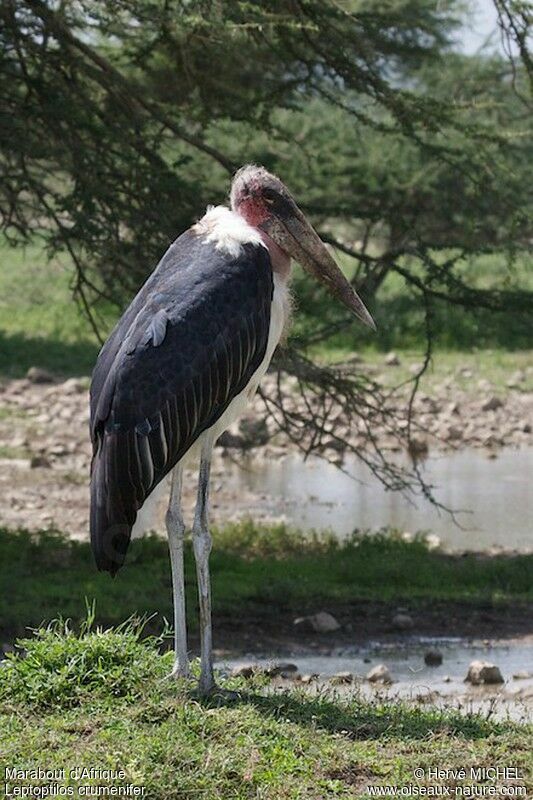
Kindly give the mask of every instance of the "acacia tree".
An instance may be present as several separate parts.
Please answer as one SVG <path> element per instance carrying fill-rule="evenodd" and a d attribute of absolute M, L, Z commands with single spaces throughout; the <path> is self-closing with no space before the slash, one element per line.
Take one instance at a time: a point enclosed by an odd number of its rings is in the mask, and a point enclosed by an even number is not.
<path fill-rule="evenodd" d="M 507 285 L 479 289 L 463 269 L 468 257 L 481 252 L 506 250 L 509 258 L 531 238 L 530 154 L 522 105 L 522 71 L 497 59 L 465 59 L 453 54 L 449 44 L 460 13 L 454 0 L 438 7 L 428 0 L 361 0 L 341 3 L 319 0 L 249 1 L 186 0 L 5 0 L 0 9 L 0 162 L 3 174 L 0 189 L 0 212 L 3 230 L 14 243 L 41 235 L 51 254 L 67 250 L 76 272 L 74 291 L 99 336 L 106 334 L 98 313 L 103 304 L 125 305 L 173 238 L 200 215 L 208 202 L 223 201 L 233 169 L 253 159 L 282 175 L 327 241 L 354 262 L 353 277 L 365 298 L 374 293 L 392 270 L 419 296 L 429 340 L 424 364 L 429 363 L 432 305 L 442 301 L 470 308 L 529 310 L 531 298 L 525 291 Z M 372 431 L 378 423 L 406 445 L 417 422 L 410 420 L 411 400 L 401 412 L 380 387 L 352 370 L 316 366 L 305 355 L 310 336 L 302 335 L 298 344 L 278 353 L 278 369 L 296 379 L 313 418 L 290 405 L 281 390 L 264 399 L 270 413 L 302 449 L 319 449 L 325 437 L 338 436 L 329 412 L 340 401 L 347 417 L 362 430 L 363 439 L 353 449 L 390 488 L 423 485 L 420 474 L 399 469 L 382 451 Z M 329 311 L 320 337 L 348 324 L 339 310 Z M 399 417 L 408 414 L 407 428 Z"/>

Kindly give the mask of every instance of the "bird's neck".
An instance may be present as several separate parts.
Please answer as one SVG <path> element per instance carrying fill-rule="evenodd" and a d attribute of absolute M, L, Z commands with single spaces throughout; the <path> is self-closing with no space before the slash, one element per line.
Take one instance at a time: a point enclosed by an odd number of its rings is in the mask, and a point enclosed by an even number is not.
<path fill-rule="evenodd" d="M 273 271 L 286 282 L 290 278 L 291 270 L 291 260 L 287 253 L 263 231 L 258 231 L 269 252 Z"/>
<path fill-rule="evenodd" d="M 237 208 L 232 206 L 232 211 L 237 214 L 260 235 L 269 252 L 273 271 L 281 278 L 286 281 L 289 279 L 291 271 L 291 259 L 283 249 L 269 236 L 259 226 L 264 218 L 264 214 L 258 206 L 250 201 L 240 202 Z"/>

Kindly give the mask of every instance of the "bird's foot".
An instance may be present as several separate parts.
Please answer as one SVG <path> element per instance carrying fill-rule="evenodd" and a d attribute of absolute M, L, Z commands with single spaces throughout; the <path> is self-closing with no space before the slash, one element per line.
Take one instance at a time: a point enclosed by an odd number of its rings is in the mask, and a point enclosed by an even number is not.
<path fill-rule="evenodd" d="M 202 680 L 201 677 L 195 690 L 192 695 L 198 698 L 207 699 L 215 704 L 218 703 L 222 704 L 233 701 L 239 700 L 241 696 L 239 692 L 223 688 L 218 685 L 212 677 L 210 680 Z"/>
<path fill-rule="evenodd" d="M 165 676 L 165 680 L 187 680 L 191 679 L 191 676 L 189 664 L 183 665 L 176 662 L 175 663 L 171 672 Z"/>

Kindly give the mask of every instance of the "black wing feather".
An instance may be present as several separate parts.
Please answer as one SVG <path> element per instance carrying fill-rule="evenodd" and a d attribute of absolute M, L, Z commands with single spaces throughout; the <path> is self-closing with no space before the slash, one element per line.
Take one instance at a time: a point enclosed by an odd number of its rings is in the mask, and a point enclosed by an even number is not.
<path fill-rule="evenodd" d="M 260 245 L 244 244 L 240 255 L 234 258 L 220 251 L 191 229 L 175 241 L 126 311 L 100 353 L 91 382 L 91 435 L 94 449 L 91 476 L 91 541 L 98 568 L 115 573 L 123 564 L 136 516 L 145 499 L 202 434 L 218 420 L 234 397 L 242 391 L 264 358 L 267 346 L 273 288 L 272 270 L 268 251 Z"/>

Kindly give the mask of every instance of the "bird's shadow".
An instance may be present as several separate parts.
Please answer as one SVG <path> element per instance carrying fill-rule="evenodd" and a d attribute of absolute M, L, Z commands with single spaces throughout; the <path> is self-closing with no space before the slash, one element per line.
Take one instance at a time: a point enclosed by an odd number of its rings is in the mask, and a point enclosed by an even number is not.
<path fill-rule="evenodd" d="M 424 739 L 430 734 L 444 732 L 468 739 L 481 739 L 490 735 L 505 724 L 491 722 L 476 713 L 462 713 L 457 709 L 440 710 L 420 708 L 398 700 L 362 700 L 356 695 L 344 698 L 332 697 L 330 693 L 320 693 L 312 697 L 303 690 L 296 692 L 286 690 L 262 693 L 252 690 L 243 690 L 233 693 L 222 693 L 196 699 L 205 707 L 210 708 L 225 706 L 250 705 L 263 715 L 345 736 L 354 740 L 368 740 L 377 739 L 384 735 L 413 739 Z"/>

